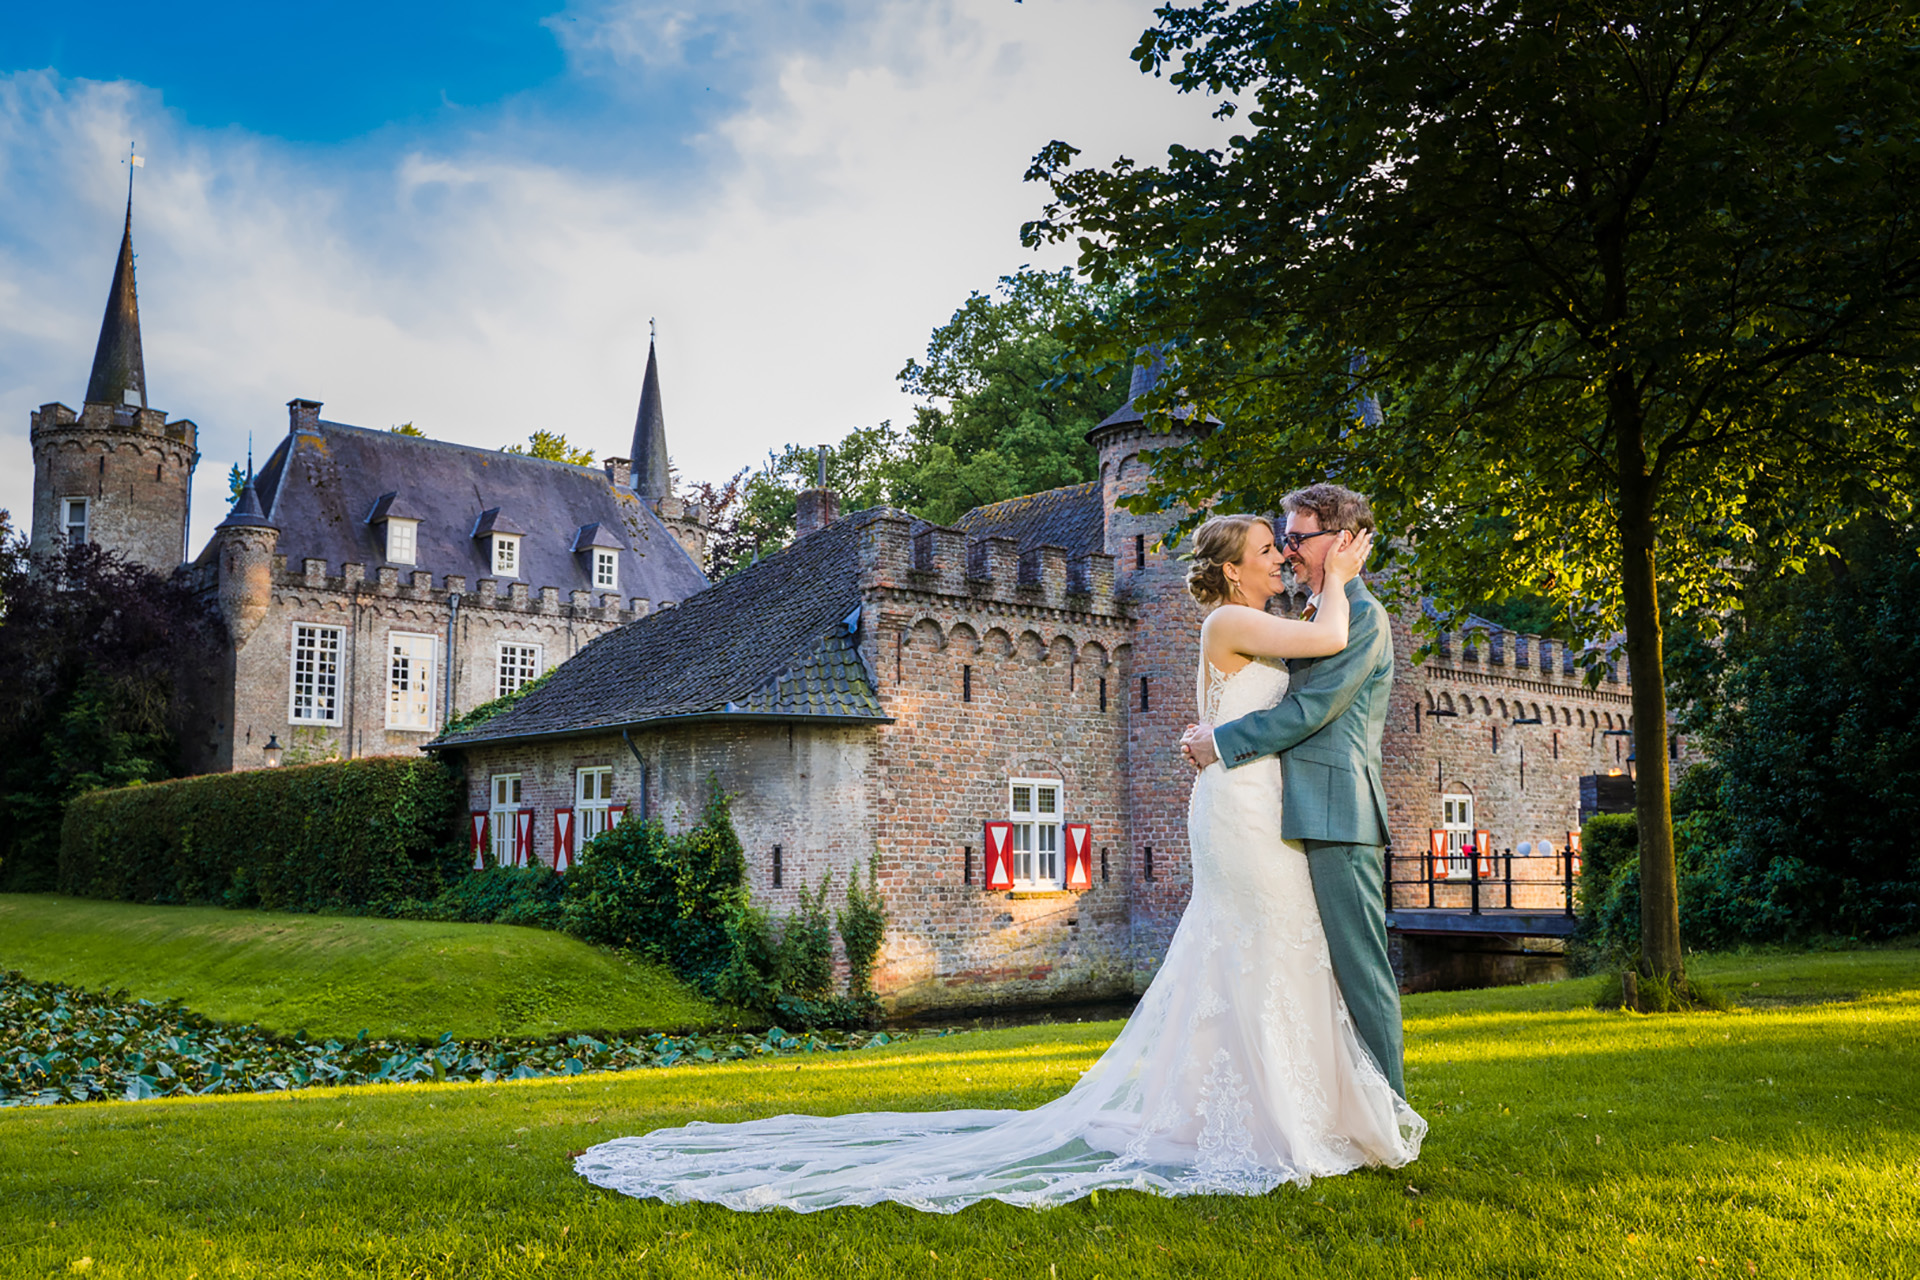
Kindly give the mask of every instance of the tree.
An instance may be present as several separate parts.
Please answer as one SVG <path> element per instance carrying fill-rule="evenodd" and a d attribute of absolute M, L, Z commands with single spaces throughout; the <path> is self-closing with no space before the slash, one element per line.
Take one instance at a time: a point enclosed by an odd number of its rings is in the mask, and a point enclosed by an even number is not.
<path fill-rule="evenodd" d="M 1104 324 L 1112 313 L 1113 291 L 1076 279 L 1070 267 L 1047 273 L 1026 268 L 1002 278 L 993 294 L 976 292 L 930 338 L 924 364 L 910 359 L 897 377 L 906 390 L 927 400 L 917 407 L 908 448 L 894 476 L 899 505 L 938 523 L 948 523 L 974 506 L 1089 480 L 1097 462 L 1085 434 L 1124 401 L 1128 378 L 1125 369 L 1090 372 L 1065 362 L 1072 349 L 1067 335 L 1077 323 Z"/>
<path fill-rule="evenodd" d="M 1734 605 L 1748 563 L 1802 564 L 1860 507 L 1912 510 L 1920 252 L 1912 220 L 1919 170 L 1920 25 L 1908 4 L 1739 0 L 1569 6 L 1537 0 L 1253 3 L 1162 8 L 1134 57 L 1182 90 L 1223 94 L 1220 113 L 1249 125 L 1222 150 L 1172 149 L 1164 167 L 1075 168 L 1072 147 L 1051 143 L 1032 170 L 1054 193 L 1026 242 L 1078 238 L 1081 268 L 1099 285 L 1133 284 L 1128 306 L 1141 332 L 1172 345 L 1177 371 L 1155 406 L 1179 393 L 1230 424 L 1192 447 L 1163 452 L 1154 499 L 1266 510 L 1294 482 L 1332 474 L 1371 494 L 1385 528 L 1407 539 L 1417 581 L 1452 609 L 1536 591 L 1590 635 L 1623 628 L 1640 732 L 1641 965 L 1649 978 L 1684 994 L 1666 752 L 1663 620 L 1677 609 L 1708 616 Z M 1082 348 L 1108 366 L 1131 357 L 1121 341 Z"/>
<path fill-rule="evenodd" d="M 220 622 L 178 577 L 167 579 L 91 544 L 53 555 L 31 556 L 0 512 L 0 670 L 8 674 L 0 683 L 0 800 L 11 817 L 0 837 L 0 866 L 10 889 L 51 888 L 62 817 L 68 800 L 88 790 L 174 776 L 181 685 L 219 643 Z"/>
<path fill-rule="evenodd" d="M 530 436 L 528 445 L 513 444 L 503 447 L 501 452 L 590 467 L 594 461 L 593 450 L 573 447 L 563 434 L 536 429 Z M 410 423 L 392 430 L 401 434 L 419 434 L 405 429 L 411 427 Z"/>
<path fill-rule="evenodd" d="M 416 427 L 412 421 L 395 425 L 389 428 L 389 433 L 423 438 L 425 433 Z M 511 449 L 508 451 L 517 451 Z"/>

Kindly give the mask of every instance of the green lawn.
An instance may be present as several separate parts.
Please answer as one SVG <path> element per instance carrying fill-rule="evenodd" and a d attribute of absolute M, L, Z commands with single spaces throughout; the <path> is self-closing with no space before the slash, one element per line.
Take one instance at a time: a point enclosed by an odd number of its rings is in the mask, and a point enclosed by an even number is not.
<path fill-rule="evenodd" d="M 150 1000 L 180 999 L 194 1011 L 224 1022 L 251 1022 L 284 1034 L 304 1029 L 316 1037 L 352 1037 L 365 1028 L 376 1038 L 432 1038 L 449 1031 L 461 1039 L 544 1036 L 581 1031 L 687 1030 L 717 1025 L 722 1014 L 660 966 L 638 963 L 556 933 L 528 928 L 133 904 L 39 895 L 0 895 L 0 968 L 96 990 L 123 988 Z"/>
<path fill-rule="evenodd" d="M 1290 1276 L 1392 1278 L 1652 1276 L 1905 1278 L 1920 1275 L 1920 1108 L 1908 1091 L 1920 1076 L 1920 951 L 1704 959 L 1695 969 L 1756 1009 L 1653 1019 L 1583 1008 L 1593 982 L 1418 997 L 1407 1001 L 1411 1096 L 1434 1125 L 1423 1159 L 1407 1171 L 1362 1173 L 1260 1197 L 1169 1200 L 1122 1192 L 1043 1213 L 988 1204 L 943 1218 L 889 1206 L 800 1217 L 632 1201 L 594 1190 L 571 1175 L 569 1153 L 604 1138 L 698 1118 L 734 1119 L 785 1111 L 1033 1105 L 1063 1090 L 1114 1034 L 1114 1023 L 983 1032 L 844 1055 L 490 1085 L 422 1085 L 0 1111 L 0 1255 L 16 1258 L 7 1275 L 505 1277 L 925 1276 L 1070 1278 Z"/>

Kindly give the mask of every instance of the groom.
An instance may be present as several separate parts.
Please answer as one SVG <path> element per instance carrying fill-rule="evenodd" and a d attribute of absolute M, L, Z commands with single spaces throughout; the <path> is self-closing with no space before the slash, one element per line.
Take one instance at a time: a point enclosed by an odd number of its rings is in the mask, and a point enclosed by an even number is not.
<path fill-rule="evenodd" d="M 1203 724 L 1188 727 L 1181 746 L 1197 769 L 1221 759 L 1229 769 L 1274 753 L 1282 761 L 1282 837 L 1303 844 L 1336 976 L 1358 1034 L 1395 1091 L 1405 1098 L 1401 1014 L 1396 980 L 1389 964 L 1385 920 L 1383 853 L 1388 833 L 1382 774 L 1381 743 L 1393 675 L 1394 653 L 1386 613 L 1358 575 L 1345 585 L 1350 614 L 1348 645 L 1340 652 L 1323 658 L 1290 660 L 1290 689 L 1279 705 L 1216 727 Z M 1290 568 L 1310 588 L 1309 613 L 1317 607 L 1329 552 L 1375 524 L 1365 496 L 1324 482 L 1285 495 L 1283 553 Z"/>

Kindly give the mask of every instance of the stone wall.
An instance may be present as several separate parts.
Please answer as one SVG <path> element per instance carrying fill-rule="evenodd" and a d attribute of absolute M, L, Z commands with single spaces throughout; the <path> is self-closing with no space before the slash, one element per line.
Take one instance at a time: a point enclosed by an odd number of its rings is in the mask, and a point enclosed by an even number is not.
<path fill-rule="evenodd" d="M 190 479 L 198 460 L 196 425 L 188 420 L 167 421 L 167 415 L 158 410 L 89 405 L 78 415 L 62 404 L 51 403 L 32 413 L 30 429 L 34 468 L 31 551 L 45 555 L 65 543 L 63 499 L 77 497 L 87 499 L 89 539 L 165 576 L 185 560 Z"/>

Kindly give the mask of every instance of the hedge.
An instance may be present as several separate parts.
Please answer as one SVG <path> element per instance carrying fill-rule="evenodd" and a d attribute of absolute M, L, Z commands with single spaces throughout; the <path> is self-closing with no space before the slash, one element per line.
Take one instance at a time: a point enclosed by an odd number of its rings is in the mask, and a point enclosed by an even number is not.
<path fill-rule="evenodd" d="M 466 852 L 459 839 L 459 781 L 446 765 L 424 758 L 374 757 L 271 769 L 201 776 L 89 793 L 70 802 L 60 835 L 59 890 L 81 896 L 156 903 L 206 903 L 298 911 L 384 907 L 411 898 L 431 898 L 465 866 Z"/>

